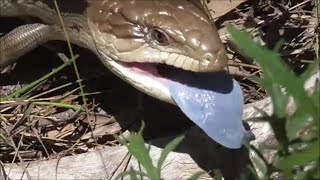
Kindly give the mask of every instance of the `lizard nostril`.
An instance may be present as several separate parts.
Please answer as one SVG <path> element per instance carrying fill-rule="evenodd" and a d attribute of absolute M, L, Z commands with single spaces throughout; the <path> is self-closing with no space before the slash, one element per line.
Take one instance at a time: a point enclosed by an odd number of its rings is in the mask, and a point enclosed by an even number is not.
<path fill-rule="evenodd" d="M 206 53 L 202 58 L 202 64 L 206 66 L 208 66 L 211 62 L 212 64 L 212 62 L 214 59 L 213 55 L 209 54 L 211 53 Z"/>

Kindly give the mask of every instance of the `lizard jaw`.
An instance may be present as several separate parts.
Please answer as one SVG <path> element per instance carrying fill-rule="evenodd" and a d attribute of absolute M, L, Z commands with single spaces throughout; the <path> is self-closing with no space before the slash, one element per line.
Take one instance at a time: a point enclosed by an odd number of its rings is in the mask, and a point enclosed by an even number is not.
<path fill-rule="evenodd" d="M 117 76 L 123 80 L 130 84 L 135 88 L 143 92 L 148 95 L 160 100 L 174 105 L 176 104 L 172 98 L 168 86 L 168 82 L 170 80 L 160 75 L 158 72 L 156 63 L 126 63 L 118 61 L 112 60 L 107 56 L 104 55 L 107 61 L 103 61 L 106 66 Z"/>

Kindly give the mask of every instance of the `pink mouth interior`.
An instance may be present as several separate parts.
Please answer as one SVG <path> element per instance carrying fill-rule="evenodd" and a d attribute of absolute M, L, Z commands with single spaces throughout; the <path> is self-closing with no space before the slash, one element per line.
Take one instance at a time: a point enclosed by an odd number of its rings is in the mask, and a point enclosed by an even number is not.
<path fill-rule="evenodd" d="M 155 81 L 159 82 L 164 85 L 168 79 L 160 75 L 157 69 L 157 64 L 151 63 L 138 63 L 134 62 L 132 63 L 126 63 L 125 66 L 127 68 L 132 72 L 141 76 L 148 77 L 154 80 Z"/>

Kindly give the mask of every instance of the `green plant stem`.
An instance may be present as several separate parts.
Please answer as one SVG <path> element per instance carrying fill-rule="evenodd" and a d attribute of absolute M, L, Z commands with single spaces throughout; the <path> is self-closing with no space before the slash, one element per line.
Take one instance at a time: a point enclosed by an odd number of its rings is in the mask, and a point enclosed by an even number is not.
<path fill-rule="evenodd" d="M 8 100 L 12 98 L 16 98 L 23 94 L 30 89 L 31 89 L 49 78 L 60 71 L 65 68 L 65 67 L 70 65 L 72 61 L 75 61 L 79 56 L 80 55 L 75 55 L 70 61 L 66 62 L 57 68 L 53 70 L 52 71 L 41 78 L 22 88 L 7 96 L 1 99 L 0 102 Z"/>
<path fill-rule="evenodd" d="M 71 46 L 70 39 L 64 24 L 57 2 L 57 0 L 54 0 L 55 7 L 57 11 L 59 18 L 60 22 L 62 25 L 62 26 L 68 46 L 71 57 L 71 59 L 74 59 L 74 54 Z M 85 107 L 86 107 L 86 99 L 85 97 L 83 88 L 81 79 L 76 62 L 73 60 L 72 62 L 76 75 L 80 89 L 81 96 Z M 88 115 L 88 112 L 87 113 Z"/>

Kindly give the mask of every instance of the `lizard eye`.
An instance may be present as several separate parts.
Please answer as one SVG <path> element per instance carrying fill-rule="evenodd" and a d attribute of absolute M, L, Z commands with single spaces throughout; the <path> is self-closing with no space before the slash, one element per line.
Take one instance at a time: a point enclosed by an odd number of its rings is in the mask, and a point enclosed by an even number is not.
<path fill-rule="evenodd" d="M 169 45 L 169 38 L 168 36 L 163 30 L 159 29 L 152 29 L 151 32 L 151 36 L 152 40 L 156 41 L 159 45 L 164 46 L 165 46 Z"/>

